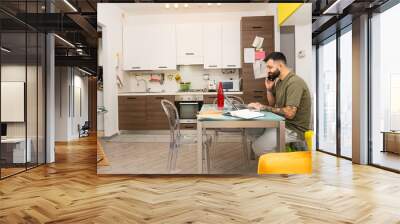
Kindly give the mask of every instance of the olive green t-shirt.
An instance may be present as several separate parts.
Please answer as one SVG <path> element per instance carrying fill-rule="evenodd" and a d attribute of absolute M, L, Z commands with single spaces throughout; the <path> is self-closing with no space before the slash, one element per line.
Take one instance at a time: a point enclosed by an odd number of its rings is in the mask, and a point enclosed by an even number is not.
<path fill-rule="evenodd" d="M 297 107 L 297 111 L 295 117 L 292 119 L 286 119 L 286 127 L 289 129 L 294 131 L 299 134 L 299 137 L 304 138 L 304 132 L 310 129 L 311 103 L 311 98 L 309 90 L 304 80 L 300 77 L 296 75 L 291 71 L 285 78 L 284 80 L 278 80 L 272 91 L 275 97 L 275 106 L 280 108 L 288 106 L 292 106 Z"/>

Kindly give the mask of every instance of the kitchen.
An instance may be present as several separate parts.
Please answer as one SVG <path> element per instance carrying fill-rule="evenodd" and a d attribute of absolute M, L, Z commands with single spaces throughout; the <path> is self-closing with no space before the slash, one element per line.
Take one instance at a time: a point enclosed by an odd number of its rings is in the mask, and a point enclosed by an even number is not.
<path fill-rule="evenodd" d="M 183 154 L 188 153 L 195 144 L 196 116 L 203 104 L 213 104 L 217 95 L 216 91 L 218 83 L 222 82 L 226 94 L 240 97 L 245 103 L 265 101 L 264 78 L 255 79 L 254 61 L 245 58 L 245 49 L 253 48 L 256 37 L 263 39 L 253 53 L 261 57 L 267 53 L 279 49 L 279 27 L 277 19 L 277 5 L 270 3 L 250 3 L 243 4 L 229 3 L 219 4 L 195 3 L 185 4 L 172 3 L 168 4 L 99 4 L 98 19 L 102 32 L 102 40 L 99 47 L 99 64 L 104 68 L 104 90 L 99 93 L 99 106 L 104 106 L 108 112 L 99 119 L 103 126 L 104 134 L 103 142 L 105 153 L 112 166 L 98 168 L 98 173 L 166 173 L 166 158 L 153 158 L 162 153 L 168 154 L 169 123 L 161 104 L 161 100 L 169 100 L 177 107 L 180 119 L 180 127 L 189 138 L 188 150 L 181 150 Z M 215 173 L 239 173 L 244 172 L 241 166 L 240 148 L 237 157 L 225 158 L 225 164 L 236 164 L 226 170 L 222 165 Z M 139 169 L 138 166 L 146 167 L 146 162 L 134 164 L 129 156 L 140 157 L 138 148 L 142 148 L 144 156 L 141 161 L 148 159 L 159 165 L 158 169 L 147 168 Z M 220 140 L 226 144 L 223 148 L 231 148 L 241 142 L 240 135 L 228 134 Z M 177 161 L 184 163 L 181 173 L 195 173 L 195 159 L 187 154 L 187 161 Z M 154 154 L 146 152 L 152 147 L 160 149 Z M 254 173 L 256 164 L 253 160 L 253 167 L 247 170 Z M 129 152 L 115 149 L 125 149 L 130 146 Z M 232 155 L 237 152 L 225 152 Z M 185 158 L 181 153 L 178 158 Z"/>

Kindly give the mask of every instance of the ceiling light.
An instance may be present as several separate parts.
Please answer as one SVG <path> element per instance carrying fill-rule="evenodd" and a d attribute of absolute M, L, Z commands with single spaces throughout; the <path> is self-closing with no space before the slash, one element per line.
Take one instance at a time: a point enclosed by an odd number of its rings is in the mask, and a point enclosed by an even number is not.
<path fill-rule="evenodd" d="M 171 5 L 167 4 L 166 3 L 165 8 L 169 9 L 171 7 L 169 6 Z"/>
<path fill-rule="evenodd" d="M 1 49 L 0 47 L 1 51 L 3 51 L 7 53 L 10 53 L 12 51 L 4 47 L 1 47 Z"/>
<path fill-rule="evenodd" d="M 337 0 L 327 8 L 322 14 L 342 14 L 344 9 L 354 2 L 354 0 Z"/>
<path fill-rule="evenodd" d="M 221 3 L 217 3 L 217 6 L 221 6 Z"/>
<path fill-rule="evenodd" d="M 53 35 L 65 43 L 73 48 L 75 48 L 75 45 L 74 45 L 70 42 L 60 36 L 56 34 Z"/>
<path fill-rule="evenodd" d="M 210 3 L 207 3 L 208 6 L 212 6 L 214 4 Z"/>
<path fill-rule="evenodd" d="M 93 74 L 89 72 L 78 67 L 78 71 L 79 70 L 84 73 L 91 76 L 92 74 L 93 76 Z"/>
<path fill-rule="evenodd" d="M 179 6 L 178 2 L 177 4 L 176 2 L 174 5 L 174 8 L 178 8 Z"/>
<path fill-rule="evenodd" d="M 188 8 L 189 6 L 186 2 L 184 5 L 185 8 Z"/>
<path fill-rule="evenodd" d="M 78 11 L 68 0 L 64 0 L 64 1 L 73 11 L 78 12 Z"/>

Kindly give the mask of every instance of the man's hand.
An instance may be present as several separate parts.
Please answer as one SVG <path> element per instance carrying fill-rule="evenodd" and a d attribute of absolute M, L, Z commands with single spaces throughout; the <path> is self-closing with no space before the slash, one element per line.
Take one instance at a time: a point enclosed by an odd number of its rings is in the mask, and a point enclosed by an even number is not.
<path fill-rule="evenodd" d="M 254 109 L 259 111 L 265 106 L 257 102 L 256 103 L 252 103 L 248 104 L 249 109 L 250 108 L 254 108 Z"/>
<path fill-rule="evenodd" d="M 265 79 L 265 85 L 267 90 L 270 91 L 271 91 L 273 87 L 275 82 L 268 79 Z"/>

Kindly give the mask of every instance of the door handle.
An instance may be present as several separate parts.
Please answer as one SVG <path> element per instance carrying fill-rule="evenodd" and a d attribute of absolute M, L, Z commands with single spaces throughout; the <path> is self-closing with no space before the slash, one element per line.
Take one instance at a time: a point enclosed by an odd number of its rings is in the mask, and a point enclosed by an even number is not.
<path fill-rule="evenodd" d="M 208 65 L 210 66 L 206 66 L 209 67 L 217 67 L 217 65 Z"/>
<path fill-rule="evenodd" d="M 137 66 L 135 67 L 130 67 L 133 69 L 138 69 L 142 68 Z"/>
<path fill-rule="evenodd" d="M 194 55 L 194 53 L 188 52 L 190 53 L 185 53 L 185 55 Z"/>
<path fill-rule="evenodd" d="M 227 67 L 236 67 L 236 65 L 227 65 Z"/>
<path fill-rule="evenodd" d="M 167 68 L 167 66 L 158 66 L 158 68 Z"/>

